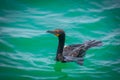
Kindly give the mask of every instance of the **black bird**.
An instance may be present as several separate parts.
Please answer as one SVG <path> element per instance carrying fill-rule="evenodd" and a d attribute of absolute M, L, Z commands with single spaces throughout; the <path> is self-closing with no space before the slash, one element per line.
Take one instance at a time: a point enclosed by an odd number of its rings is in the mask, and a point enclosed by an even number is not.
<path fill-rule="evenodd" d="M 83 58 L 85 54 L 85 53 L 89 48 L 97 46 L 101 46 L 102 44 L 102 42 L 101 41 L 91 40 L 86 42 L 82 44 L 74 44 L 64 47 L 65 39 L 65 34 L 64 30 L 60 29 L 57 29 L 52 31 L 48 31 L 46 32 L 51 33 L 57 36 L 59 40 L 57 51 L 56 59 L 57 61 L 66 62 L 75 62 L 81 65 L 82 65 L 84 60 Z"/>

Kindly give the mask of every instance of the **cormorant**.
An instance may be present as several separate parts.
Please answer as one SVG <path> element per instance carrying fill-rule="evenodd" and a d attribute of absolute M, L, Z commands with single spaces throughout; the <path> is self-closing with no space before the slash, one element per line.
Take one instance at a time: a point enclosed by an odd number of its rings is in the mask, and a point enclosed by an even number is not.
<path fill-rule="evenodd" d="M 66 62 L 75 62 L 81 65 L 83 64 L 84 59 L 83 58 L 85 54 L 85 53 L 89 48 L 97 46 L 101 46 L 102 44 L 102 42 L 101 41 L 91 40 L 88 41 L 82 44 L 74 44 L 64 47 L 65 39 L 65 34 L 64 30 L 60 29 L 56 29 L 52 31 L 49 30 L 46 32 L 51 33 L 57 36 L 59 41 L 57 50 L 56 59 L 57 61 Z"/>

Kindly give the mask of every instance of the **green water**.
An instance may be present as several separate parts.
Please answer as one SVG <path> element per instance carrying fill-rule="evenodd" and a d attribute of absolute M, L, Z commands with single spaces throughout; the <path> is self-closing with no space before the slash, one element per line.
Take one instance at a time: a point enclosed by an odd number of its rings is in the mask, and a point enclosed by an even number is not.
<path fill-rule="evenodd" d="M 0 3 L 0 80 L 119 80 L 120 78 L 120 0 L 1 0 Z M 104 45 L 102 47 L 92 48 L 87 51 L 85 58 L 84 64 L 85 65 L 81 66 L 75 63 L 62 63 L 54 61 L 57 47 L 57 38 L 45 32 L 48 30 L 52 30 L 57 28 L 60 28 L 66 30 L 66 45 L 77 43 L 81 43 L 88 40 L 102 40 Z"/>

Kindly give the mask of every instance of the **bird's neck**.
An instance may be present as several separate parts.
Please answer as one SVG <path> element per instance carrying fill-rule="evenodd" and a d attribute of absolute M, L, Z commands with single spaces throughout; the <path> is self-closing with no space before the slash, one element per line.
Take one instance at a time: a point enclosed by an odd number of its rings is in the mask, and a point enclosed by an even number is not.
<path fill-rule="evenodd" d="M 59 40 L 57 52 L 56 59 L 56 60 L 60 61 L 58 60 L 62 61 L 63 57 L 63 53 L 62 55 L 64 46 L 65 40 L 65 34 L 63 34 L 58 37 Z"/>

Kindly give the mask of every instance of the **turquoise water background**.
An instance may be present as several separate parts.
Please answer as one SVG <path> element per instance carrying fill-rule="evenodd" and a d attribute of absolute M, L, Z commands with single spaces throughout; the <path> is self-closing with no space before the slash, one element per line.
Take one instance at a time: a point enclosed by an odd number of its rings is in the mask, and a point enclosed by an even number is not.
<path fill-rule="evenodd" d="M 120 0 L 1 0 L 0 3 L 0 80 L 120 80 Z M 61 63 L 54 60 L 55 58 L 58 41 L 56 37 L 45 32 L 48 30 L 52 30 L 57 28 L 64 29 L 66 33 L 66 45 L 73 44 L 82 43 L 88 40 L 100 40 L 103 42 L 103 46 L 89 49 L 86 54 L 84 63 L 83 67 L 73 62 L 69 63 Z"/>

